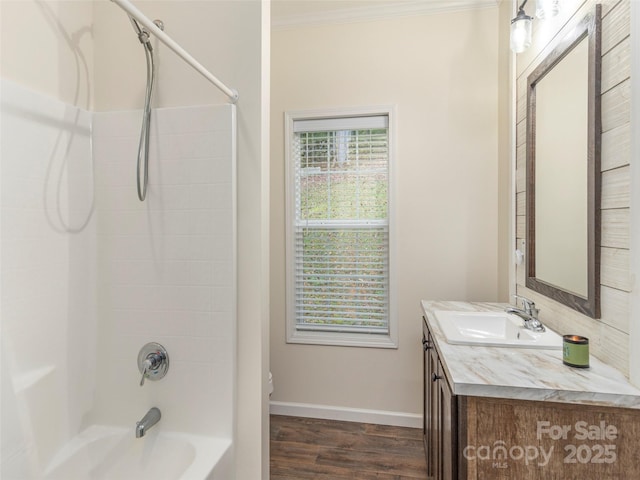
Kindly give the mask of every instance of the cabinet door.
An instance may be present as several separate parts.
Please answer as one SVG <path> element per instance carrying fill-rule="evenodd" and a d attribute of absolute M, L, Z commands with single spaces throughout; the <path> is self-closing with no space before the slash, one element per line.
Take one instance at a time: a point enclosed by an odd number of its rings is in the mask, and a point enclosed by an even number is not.
<path fill-rule="evenodd" d="M 427 467 L 427 474 L 430 478 L 434 475 L 433 468 L 434 455 L 433 454 L 434 435 L 433 426 L 434 419 L 432 406 L 434 402 L 434 398 L 432 395 L 432 374 L 435 373 L 434 366 L 433 357 L 431 353 L 433 349 L 433 342 L 425 322 L 423 325 L 423 337 L 422 341 L 423 347 L 423 369 L 424 373 L 423 398 L 423 437 Z"/>
<path fill-rule="evenodd" d="M 456 399 L 447 381 L 431 335 L 425 322 L 423 326 L 423 345 L 424 349 L 423 364 L 425 378 L 423 400 L 424 405 L 423 430 L 428 478 L 435 480 L 453 480 L 457 478 L 457 438 L 456 434 L 457 418 Z"/>
<path fill-rule="evenodd" d="M 423 333 L 422 341 L 423 349 L 423 373 L 424 377 L 423 386 L 423 440 L 427 464 L 427 475 L 431 477 L 430 460 L 429 455 L 431 443 L 430 441 L 431 421 L 430 411 L 429 384 L 428 379 L 430 374 L 429 369 L 429 352 L 428 337 Z"/>
<path fill-rule="evenodd" d="M 430 369 L 430 375 L 427 381 L 430 390 L 429 395 L 430 399 L 431 433 L 430 439 L 431 443 L 430 453 L 431 455 L 431 474 L 435 480 L 442 479 L 443 464 L 442 451 L 442 439 L 441 435 L 442 429 L 442 420 L 440 403 L 441 399 L 439 380 L 440 375 L 438 369 L 439 361 L 436 349 L 432 348 L 429 355 Z"/>
<path fill-rule="evenodd" d="M 457 437 L 456 433 L 457 425 L 457 417 L 456 398 L 453 394 L 444 373 L 442 365 L 438 362 L 437 380 L 439 396 L 438 401 L 440 409 L 439 414 L 441 423 L 440 428 L 440 442 L 441 474 L 438 478 L 445 480 L 452 480 L 457 479 Z"/>

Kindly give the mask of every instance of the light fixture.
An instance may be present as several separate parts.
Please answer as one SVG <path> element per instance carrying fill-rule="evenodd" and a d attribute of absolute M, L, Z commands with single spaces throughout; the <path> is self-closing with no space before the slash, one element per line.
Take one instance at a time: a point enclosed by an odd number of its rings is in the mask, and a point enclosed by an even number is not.
<path fill-rule="evenodd" d="M 558 14 L 560 10 L 560 4 L 559 0 L 537 0 L 536 5 L 536 16 L 540 19 L 552 18 Z"/>
<path fill-rule="evenodd" d="M 532 20 L 533 18 L 527 15 L 524 10 L 524 6 L 528 0 L 524 0 L 518 10 L 516 17 L 511 20 L 510 47 L 516 53 L 520 53 L 526 50 L 531 45 L 532 29 Z"/>

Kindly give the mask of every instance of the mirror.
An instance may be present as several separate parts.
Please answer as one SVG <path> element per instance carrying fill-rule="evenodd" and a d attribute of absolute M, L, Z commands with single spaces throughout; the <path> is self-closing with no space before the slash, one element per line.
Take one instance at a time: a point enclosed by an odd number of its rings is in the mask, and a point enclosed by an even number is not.
<path fill-rule="evenodd" d="M 600 37 L 600 5 L 596 5 L 595 12 L 588 14 L 572 32 L 568 34 L 548 56 L 528 77 L 527 106 L 526 206 L 527 232 L 526 286 L 593 318 L 600 317 L 600 281 L 599 277 L 600 227 L 600 68 L 601 60 Z"/>

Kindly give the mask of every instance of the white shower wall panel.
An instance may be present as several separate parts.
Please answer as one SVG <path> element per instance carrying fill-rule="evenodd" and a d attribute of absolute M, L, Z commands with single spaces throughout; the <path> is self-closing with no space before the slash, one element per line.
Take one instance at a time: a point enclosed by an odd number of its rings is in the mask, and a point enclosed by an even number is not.
<path fill-rule="evenodd" d="M 45 464 L 62 444 L 74 435 L 93 406 L 96 367 L 95 230 L 93 167 L 91 152 L 91 113 L 56 100 L 3 79 L 1 85 L 2 146 L 1 151 L 1 244 L 0 265 L 2 277 L 1 295 L 2 341 L 2 478 L 23 478 L 30 465 Z"/>
<path fill-rule="evenodd" d="M 159 109 L 153 111 L 147 200 L 140 203 L 136 191 L 136 161 L 142 112 L 110 112 L 94 114 L 93 146 L 96 165 L 97 193 L 99 344 L 99 382 L 94 422 L 133 426 L 152 405 L 160 408 L 163 416 L 158 428 L 232 438 L 235 340 L 235 106 L 225 105 Z M 167 348 L 170 358 L 169 372 L 164 379 L 139 386 L 140 377 L 136 360 L 139 349 L 149 341 L 159 342 Z"/>

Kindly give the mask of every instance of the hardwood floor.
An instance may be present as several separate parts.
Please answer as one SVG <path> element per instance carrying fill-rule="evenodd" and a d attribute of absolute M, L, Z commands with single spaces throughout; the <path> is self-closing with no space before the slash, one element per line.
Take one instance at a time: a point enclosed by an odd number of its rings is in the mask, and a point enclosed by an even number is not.
<path fill-rule="evenodd" d="M 333 480 L 348 479 L 413 480 L 427 478 L 425 458 L 422 440 L 422 431 L 418 429 L 358 423 L 272 415 L 270 431 L 270 472 L 271 480 L 329 479 Z"/>

